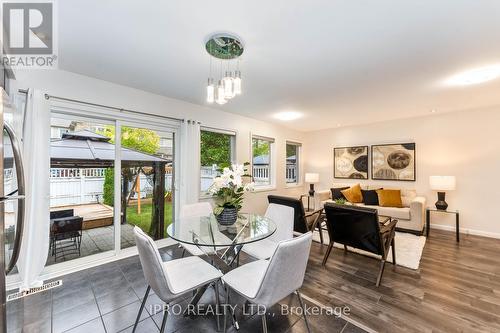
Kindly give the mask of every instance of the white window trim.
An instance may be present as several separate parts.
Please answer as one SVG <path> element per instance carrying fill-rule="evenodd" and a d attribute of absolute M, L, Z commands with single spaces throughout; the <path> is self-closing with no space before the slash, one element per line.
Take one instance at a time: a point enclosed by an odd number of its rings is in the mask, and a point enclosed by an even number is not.
<path fill-rule="evenodd" d="M 298 167 L 297 176 L 297 182 L 291 183 L 287 183 L 286 180 L 286 173 L 285 176 L 285 188 L 292 188 L 301 187 L 305 184 L 303 184 L 302 169 L 303 169 L 302 156 L 303 155 L 302 150 L 303 146 L 302 143 L 296 140 L 285 140 L 285 169 L 286 167 L 286 146 L 289 145 L 293 145 L 297 146 L 297 169 Z"/>
<path fill-rule="evenodd" d="M 253 139 L 265 140 L 270 142 L 270 160 L 269 158 L 270 166 L 270 184 L 262 185 L 255 185 L 254 192 L 263 192 L 275 190 L 277 189 L 276 182 L 276 166 L 277 162 L 276 155 L 276 142 L 275 138 L 250 133 L 250 164 L 252 175 L 253 177 Z"/>
<path fill-rule="evenodd" d="M 226 134 L 232 136 L 231 145 L 231 163 L 233 164 L 237 163 L 237 141 L 238 135 L 237 131 L 228 129 L 218 128 L 207 126 L 200 126 L 200 134 L 201 136 L 201 131 L 205 131 L 223 134 Z M 199 195 L 199 199 L 203 200 L 213 198 L 208 192 L 204 191 L 203 192 L 200 187 Z M 200 169 L 201 171 L 201 164 Z M 201 145 L 201 139 L 200 142 Z M 200 152 L 201 155 L 201 149 Z"/>

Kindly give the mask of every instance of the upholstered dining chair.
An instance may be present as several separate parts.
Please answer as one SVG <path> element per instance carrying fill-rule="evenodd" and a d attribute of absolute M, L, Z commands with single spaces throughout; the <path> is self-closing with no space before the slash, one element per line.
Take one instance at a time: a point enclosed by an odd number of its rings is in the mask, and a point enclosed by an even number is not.
<path fill-rule="evenodd" d="M 134 235 L 143 272 L 148 286 L 140 307 L 133 330 L 135 332 L 147 299 L 151 289 L 167 305 L 174 300 L 187 293 L 214 282 L 215 284 L 217 308 L 219 307 L 219 299 L 218 284 L 222 274 L 220 271 L 197 256 L 193 256 L 164 262 L 161 257 L 156 244 L 153 239 L 136 226 L 134 229 Z M 164 332 L 169 311 L 165 309 L 161 326 L 160 332 Z M 217 317 L 217 328 L 220 329 L 219 315 Z"/>
<path fill-rule="evenodd" d="M 211 205 L 207 202 L 200 202 L 192 204 L 186 204 L 182 206 L 180 211 L 179 218 L 185 218 L 203 216 L 207 216 L 212 214 L 212 209 Z M 215 251 L 215 249 L 210 247 L 203 247 L 203 250 L 198 247 L 198 246 L 190 244 L 180 244 L 183 248 L 182 257 L 184 257 L 186 251 L 193 255 L 198 256 L 206 254 L 213 254 Z"/>
<path fill-rule="evenodd" d="M 309 255 L 312 239 L 312 233 L 308 232 L 298 237 L 280 242 L 270 260 L 260 260 L 249 263 L 239 267 L 225 274 L 222 278 L 226 288 L 226 306 L 229 302 L 229 291 L 234 291 L 252 303 L 261 306 L 268 308 L 272 306 L 290 294 L 295 292 L 302 308 L 307 329 L 310 333 L 309 325 L 301 296 L 299 290 L 303 283 Z M 264 333 L 267 333 L 266 315 L 262 314 L 262 324 Z M 226 326 L 227 318 L 224 318 L 224 333 L 226 330 Z"/>
<path fill-rule="evenodd" d="M 265 216 L 275 222 L 277 229 L 270 237 L 257 242 L 247 244 L 243 246 L 242 251 L 258 259 L 269 259 L 275 251 L 280 241 L 291 239 L 293 238 L 294 211 L 292 207 L 276 204 L 269 204 L 265 214 Z"/>

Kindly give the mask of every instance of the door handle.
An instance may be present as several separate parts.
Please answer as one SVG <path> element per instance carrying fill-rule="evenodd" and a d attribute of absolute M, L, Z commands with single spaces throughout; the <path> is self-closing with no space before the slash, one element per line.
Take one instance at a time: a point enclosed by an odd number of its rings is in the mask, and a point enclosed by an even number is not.
<path fill-rule="evenodd" d="M 4 128 L 12 143 L 13 156 L 15 164 L 18 187 L 17 195 L 15 196 L 2 197 L 0 201 L 18 200 L 18 209 L 15 240 L 11 259 L 6 269 L 6 275 L 15 267 L 19 256 L 24 228 L 24 220 L 25 214 L 24 210 L 25 206 L 25 186 L 24 169 L 21 152 L 20 145 L 13 129 L 8 123 L 4 123 Z"/>

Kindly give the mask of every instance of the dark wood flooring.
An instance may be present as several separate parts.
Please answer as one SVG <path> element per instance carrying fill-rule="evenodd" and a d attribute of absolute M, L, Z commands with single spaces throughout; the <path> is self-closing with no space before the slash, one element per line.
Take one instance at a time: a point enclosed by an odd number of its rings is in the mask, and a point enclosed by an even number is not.
<path fill-rule="evenodd" d="M 334 249 L 325 268 L 320 265 L 327 247 L 313 242 L 310 258 L 302 293 L 328 306 L 336 307 L 347 306 L 351 309 L 347 319 L 379 332 L 500 332 L 500 240 L 476 236 L 462 235 L 460 243 L 456 244 L 454 232 L 432 230 L 425 246 L 419 270 L 411 270 L 397 266 L 387 265 L 380 288 L 374 287 L 379 261 L 352 253 L 345 254 L 342 249 Z"/>

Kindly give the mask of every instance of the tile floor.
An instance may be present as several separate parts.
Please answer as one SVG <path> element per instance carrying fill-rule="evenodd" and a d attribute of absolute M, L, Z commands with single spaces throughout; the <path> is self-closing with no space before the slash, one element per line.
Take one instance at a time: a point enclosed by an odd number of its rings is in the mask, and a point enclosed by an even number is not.
<path fill-rule="evenodd" d="M 90 332 L 94 333 L 107 332 L 131 332 L 143 296 L 147 287 L 138 258 L 134 256 L 123 260 L 63 276 L 63 286 L 8 303 L 8 332 L 73 332 Z M 166 332 L 215 332 L 217 327 L 215 317 L 210 315 L 204 316 L 185 317 L 181 315 L 169 315 Z M 306 332 L 304 320 L 295 314 L 283 315 L 279 304 L 268 311 L 268 332 Z M 309 316 L 312 332 L 365 332 L 342 319 L 332 316 Z M 139 325 L 137 332 L 158 332 L 163 315 L 161 311 L 155 312 L 154 304 L 163 304 L 153 292 L 149 297 Z M 240 310 L 236 313 L 240 326 L 240 332 L 261 332 L 260 316 L 245 314 Z M 180 256 L 180 250 L 176 245 L 161 250 L 163 260 L 171 260 Z M 215 304 L 213 288 L 209 288 L 202 298 L 199 304 Z M 176 302 L 183 308 L 188 304 L 190 294 L 185 297 Z M 296 304 L 296 297 L 282 300 L 282 304 Z M 235 299 L 231 301 L 241 304 L 241 300 Z M 236 332 L 234 328 L 230 327 L 229 332 Z"/>

